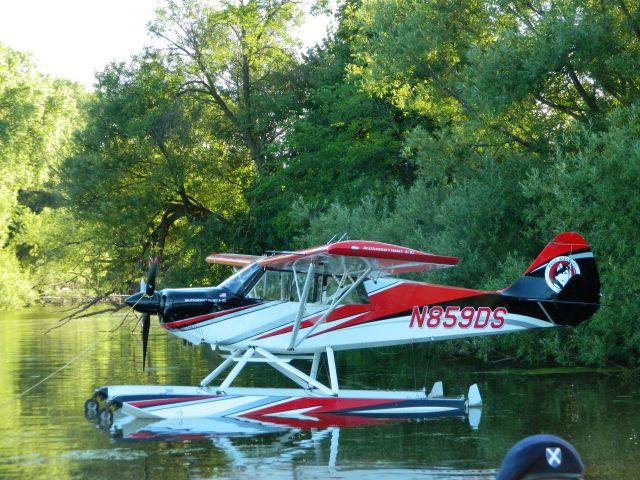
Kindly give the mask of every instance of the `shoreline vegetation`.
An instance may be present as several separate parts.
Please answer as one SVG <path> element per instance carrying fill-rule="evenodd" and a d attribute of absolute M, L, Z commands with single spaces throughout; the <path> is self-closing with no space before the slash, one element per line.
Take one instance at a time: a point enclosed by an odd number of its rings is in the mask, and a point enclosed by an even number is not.
<path fill-rule="evenodd" d="M 640 6 L 633 2 L 535 1 L 438 2 L 346 0 L 335 9 L 335 26 L 322 44 L 303 52 L 292 33 L 305 15 L 292 0 L 248 0 L 217 4 L 204 0 L 166 0 L 147 29 L 159 42 L 131 57 L 115 61 L 96 74 L 95 90 L 41 74 L 28 55 L 0 44 L 0 264 L 0 309 L 14 309 L 67 295 L 87 300 L 135 290 L 152 256 L 160 257 L 160 287 L 216 285 L 231 272 L 224 267 L 207 265 L 203 259 L 212 252 L 260 253 L 324 243 L 335 235 L 381 241 L 462 259 L 457 268 L 418 279 L 489 290 L 508 287 L 550 239 L 562 231 L 578 231 L 591 244 L 601 275 L 603 307 L 581 327 L 451 342 L 437 348 L 444 355 L 467 355 L 487 362 L 512 357 L 525 364 L 551 363 L 568 366 L 640 366 L 640 285 L 636 278 L 640 269 L 640 68 Z"/>

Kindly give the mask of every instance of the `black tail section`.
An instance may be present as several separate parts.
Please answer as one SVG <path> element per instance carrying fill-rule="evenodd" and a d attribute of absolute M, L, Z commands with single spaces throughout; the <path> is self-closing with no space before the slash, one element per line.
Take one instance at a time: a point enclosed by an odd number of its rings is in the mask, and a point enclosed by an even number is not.
<path fill-rule="evenodd" d="M 521 278 L 510 287 L 501 292 L 504 295 L 537 303 L 547 319 L 557 325 L 576 326 L 591 317 L 599 309 L 600 297 L 600 281 L 594 257 L 587 242 L 578 233 L 566 232 L 558 235 L 551 241 L 534 261 Z"/>

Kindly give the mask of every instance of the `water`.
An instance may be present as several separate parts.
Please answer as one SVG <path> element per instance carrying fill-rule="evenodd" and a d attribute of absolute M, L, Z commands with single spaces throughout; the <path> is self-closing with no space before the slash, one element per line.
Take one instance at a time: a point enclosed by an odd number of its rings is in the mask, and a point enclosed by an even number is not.
<path fill-rule="evenodd" d="M 122 314 L 75 321 L 44 335 L 62 315 L 52 310 L 34 310 L 0 315 L 0 357 L 2 361 L 0 413 L 0 478 L 183 479 L 236 478 L 263 476 L 267 478 L 356 478 L 373 473 L 378 478 L 461 478 L 470 479 L 491 478 L 510 446 L 525 436 L 541 432 L 558 434 L 574 443 L 587 466 L 587 479 L 637 478 L 640 467 L 640 382 L 635 372 L 554 369 L 538 370 L 457 362 L 442 366 L 430 356 L 430 347 L 424 346 L 337 353 L 342 388 L 417 389 L 443 379 L 446 394 L 464 394 L 471 383 L 478 382 L 484 401 L 480 425 L 474 430 L 466 419 L 452 418 L 424 421 L 411 421 L 362 427 L 283 431 L 259 436 L 230 437 L 221 435 L 139 441 L 116 439 L 85 418 L 83 404 L 97 386 L 116 384 L 197 384 L 221 359 L 203 347 L 185 347 L 155 324 L 151 327 L 149 372 L 141 372 L 139 336 L 131 334 L 134 324 L 130 319 L 112 335 L 108 331 L 122 322 Z M 290 386 L 289 382 L 262 366 L 247 368 L 236 383 L 241 386 Z M 23 395 L 19 396 L 74 359 L 69 366 Z"/>

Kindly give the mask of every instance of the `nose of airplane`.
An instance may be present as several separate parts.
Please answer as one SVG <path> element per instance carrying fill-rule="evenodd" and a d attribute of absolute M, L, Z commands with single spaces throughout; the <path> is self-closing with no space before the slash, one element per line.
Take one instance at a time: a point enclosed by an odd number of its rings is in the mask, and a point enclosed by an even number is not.
<path fill-rule="evenodd" d="M 160 305 L 160 297 L 158 293 L 154 292 L 152 296 L 148 296 L 143 292 L 139 292 L 134 294 L 126 299 L 125 303 L 135 310 L 142 313 L 157 314 L 159 311 Z"/>

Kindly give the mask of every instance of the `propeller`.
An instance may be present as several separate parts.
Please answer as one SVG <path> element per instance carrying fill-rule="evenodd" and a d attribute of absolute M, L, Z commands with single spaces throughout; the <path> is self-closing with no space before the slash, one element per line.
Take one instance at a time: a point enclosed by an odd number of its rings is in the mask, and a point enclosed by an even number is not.
<path fill-rule="evenodd" d="M 152 296 L 155 290 L 156 284 L 156 279 L 158 267 L 158 257 L 153 257 L 150 266 L 146 282 L 145 292 L 147 296 Z"/>
<path fill-rule="evenodd" d="M 142 330 L 142 353 L 143 371 L 145 370 L 146 358 L 147 346 L 149 334 L 150 326 L 150 313 L 143 313 L 141 318 Z"/>
<path fill-rule="evenodd" d="M 142 335 L 142 353 L 143 371 L 145 371 L 147 347 L 150 328 L 150 318 L 151 314 L 148 312 L 143 312 L 141 319 Z M 150 266 L 144 290 L 145 295 L 148 297 L 152 297 L 154 293 L 156 285 L 156 279 L 158 267 L 158 257 L 153 257 Z"/>

